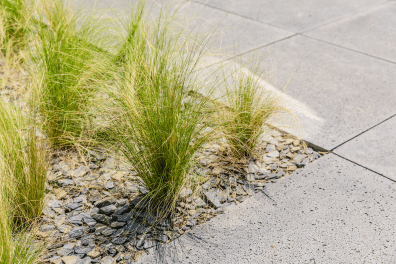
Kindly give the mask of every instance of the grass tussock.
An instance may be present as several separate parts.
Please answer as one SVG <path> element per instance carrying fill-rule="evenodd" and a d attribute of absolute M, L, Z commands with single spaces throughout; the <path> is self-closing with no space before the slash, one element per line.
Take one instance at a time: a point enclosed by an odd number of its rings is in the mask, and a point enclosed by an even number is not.
<path fill-rule="evenodd" d="M 226 138 L 234 157 L 240 158 L 251 157 L 261 135 L 269 125 L 268 121 L 275 117 L 284 116 L 288 115 L 294 117 L 292 113 L 282 103 L 281 98 L 271 91 L 267 90 L 263 85 L 260 78 L 262 75 L 257 67 L 241 67 L 233 70 L 233 73 L 225 76 L 224 84 L 225 88 L 225 97 L 221 100 L 225 102 L 219 109 L 220 122 L 216 122 L 220 127 Z"/>
<path fill-rule="evenodd" d="M 88 122 L 87 118 L 88 105 L 93 96 L 94 92 L 92 88 L 95 81 L 95 77 L 100 68 L 96 54 L 101 51 L 100 47 L 101 31 L 98 22 L 91 16 L 75 11 L 61 0 L 43 1 L 39 8 L 40 23 L 36 23 L 37 35 L 35 59 L 38 69 L 36 76 L 41 84 L 39 88 L 41 101 L 40 106 L 41 112 L 44 122 L 44 129 L 53 147 L 71 147 L 82 138 Z"/>
<path fill-rule="evenodd" d="M 9 211 L 9 205 L 8 200 L 4 197 L 4 193 L 0 191 L 0 259 L 0 263 L 5 264 L 27 264 L 36 263 L 35 261 L 43 251 L 45 247 L 45 243 L 37 240 L 35 235 L 30 232 L 32 228 L 26 228 L 20 229 L 16 233 L 12 221 L 12 217 Z"/>
<path fill-rule="evenodd" d="M 17 109 L 1 100 L 0 103 L 0 220 L 0 263 L 33 263 L 43 248 L 43 245 L 37 243 L 33 234 L 29 233 L 30 227 L 42 213 L 47 168 L 46 149 L 41 145 L 41 141 L 36 138 L 36 128 L 33 122 L 29 122 Z"/>
<path fill-rule="evenodd" d="M 153 22 L 148 22 L 144 15 L 144 5 L 140 5 L 138 11 L 133 14 L 130 23 L 126 27 L 124 39 L 120 46 L 120 51 L 116 56 L 116 63 L 113 90 L 106 90 L 114 102 L 115 109 L 110 119 L 114 121 L 111 127 L 110 137 L 119 149 L 133 166 L 144 182 L 149 193 L 148 198 L 149 211 L 159 218 L 168 217 L 173 213 L 176 201 L 181 190 L 187 181 L 187 176 L 191 167 L 194 153 L 208 140 L 208 136 L 201 133 L 205 127 L 205 117 L 203 109 L 206 103 L 205 99 L 198 100 L 189 96 L 189 90 L 199 91 L 200 87 L 193 76 L 193 72 L 200 58 L 203 46 L 199 43 L 191 44 L 182 29 L 173 30 L 172 15 L 164 15 Z"/>
<path fill-rule="evenodd" d="M 45 244 L 38 241 L 31 231 L 42 212 L 47 166 L 47 157 L 41 141 L 36 138 L 37 124 L 29 116 L 25 116 L 15 107 L 11 103 L 7 103 L 1 99 L 0 104 L 0 263 L 9 264 L 33 264 L 44 248 Z M 3 78 L 0 89 L 10 85 L 14 88 L 19 87 L 21 77 L 23 72 L 24 50 L 27 44 L 29 14 L 26 10 L 26 0 L 0 0 L 0 41 Z"/>
<path fill-rule="evenodd" d="M 29 31 L 31 17 L 29 11 L 28 13 L 30 1 L 26 0 L 0 0 L 0 38 L 1 50 L 3 54 L 6 52 L 6 48 L 11 48 L 16 51 L 24 48 L 27 44 L 27 35 Z"/>
<path fill-rule="evenodd" d="M 41 140 L 36 137 L 37 128 L 34 122 L 25 117 L 15 108 L 0 100 L 0 155 L 2 162 L 1 180 L 5 189 L 3 189 L 4 194 L 9 200 L 9 204 L 12 208 L 13 222 L 20 224 L 28 223 L 41 215 L 43 207 L 43 202 L 47 169 L 47 157 L 46 150 Z"/>

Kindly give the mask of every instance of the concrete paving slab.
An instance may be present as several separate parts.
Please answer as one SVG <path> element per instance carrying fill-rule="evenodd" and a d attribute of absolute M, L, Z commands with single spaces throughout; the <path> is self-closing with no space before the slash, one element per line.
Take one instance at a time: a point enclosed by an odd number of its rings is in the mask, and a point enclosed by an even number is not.
<path fill-rule="evenodd" d="M 309 142 L 330 150 L 380 122 L 388 118 L 396 113 L 396 90 L 394 86 L 396 82 L 396 65 L 374 58 L 319 41 L 302 36 L 295 36 L 259 50 L 253 54 L 257 55 L 271 53 L 272 60 L 267 59 L 262 61 L 262 67 L 273 71 L 271 82 L 275 87 L 280 88 L 286 85 L 290 81 L 285 91 L 289 95 L 295 99 L 309 106 L 324 122 L 317 122 L 308 116 L 298 115 L 306 132 L 303 136 Z M 286 128 L 290 133 L 296 134 L 292 128 Z M 246 58 L 251 58 L 252 54 L 247 54 Z"/>
<path fill-rule="evenodd" d="M 329 154 L 306 167 L 306 168 L 272 184 L 267 185 L 267 193 L 271 200 L 262 194 L 256 194 L 246 201 L 227 212 L 196 228 L 190 237 L 184 236 L 176 243 L 161 247 L 161 255 L 152 254 L 141 259 L 139 263 L 154 263 L 159 260 L 163 264 L 167 258 L 168 263 L 312 263 L 396 263 L 396 232 L 394 228 L 394 219 L 396 219 L 396 185 L 387 179 L 332 154 Z"/>
<path fill-rule="evenodd" d="M 334 152 L 339 155 L 379 173 L 396 181 L 396 116 L 390 119 L 357 137 L 354 139 L 335 149 Z"/>
<path fill-rule="evenodd" d="M 216 30 L 212 36 L 208 44 L 209 49 L 215 53 L 240 54 L 263 46 L 281 39 L 285 38 L 294 34 L 293 32 L 281 29 L 255 21 L 248 19 L 216 9 L 195 3 L 185 3 L 181 10 L 181 12 L 189 18 L 194 18 L 190 22 L 190 27 L 195 29 L 202 33 L 209 32 Z"/>
<path fill-rule="evenodd" d="M 369 11 L 326 25 L 315 30 L 303 33 L 306 35 L 342 46 L 391 61 L 396 62 L 396 2 L 389 2 Z"/>
<path fill-rule="evenodd" d="M 314 28 L 346 16 L 377 5 L 386 1 L 370 0 L 350 0 L 346 1 L 342 0 L 307 0 L 301 1 L 279 0 L 263 0 L 259 1 L 251 0 L 198 0 L 199 2 L 244 16 L 262 22 L 295 32 L 302 32 L 308 29 Z"/>

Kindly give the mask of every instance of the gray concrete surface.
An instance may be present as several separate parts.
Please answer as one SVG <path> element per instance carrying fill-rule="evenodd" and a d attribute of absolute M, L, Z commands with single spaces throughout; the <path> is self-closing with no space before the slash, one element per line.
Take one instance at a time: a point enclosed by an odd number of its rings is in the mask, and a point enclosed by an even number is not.
<path fill-rule="evenodd" d="M 284 0 L 262 0 L 258 1 L 250 0 L 198 0 L 199 2 L 207 4 L 209 6 L 237 14 L 248 18 L 295 32 L 301 32 L 327 24 L 337 20 L 351 15 L 360 11 L 369 9 L 387 1 L 375 0 L 307 0 L 302 1 Z"/>
<path fill-rule="evenodd" d="M 317 145 L 330 150 L 363 131 L 375 125 L 396 113 L 396 73 L 396 65 L 388 62 L 304 36 L 299 35 L 278 42 L 253 53 L 260 55 L 270 53 L 272 58 L 263 59 L 261 67 L 266 68 L 274 68 L 272 84 L 276 87 L 282 87 L 292 78 L 285 89 L 285 93 L 309 106 L 324 121 L 320 123 L 314 123 L 303 115 L 299 116 L 307 133 L 306 140 Z M 243 56 L 249 57 L 250 53 Z"/>
<path fill-rule="evenodd" d="M 267 193 L 275 201 L 276 205 L 264 195 L 256 195 L 228 212 L 196 228 L 193 237 L 183 236 L 172 250 L 168 249 L 169 245 L 141 259 L 140 263 L 163 263 L 165 259 L 172 263 L 211 263 L 396 263 L 396 235 L 394 230 L 396 215 L 396 90 L 396 15 L 395 2 L 390 0 L 297 0 L 197 0 L 189 6 L 197 9 L 200 4 L 203 10 L 197 23 L 204 29 L 210 29 L 210 24 L 219 25 L 220 32 L 210 44 L 221 51 L 236 44 L 236 53 L 246 59 L 257 58 L 270 54 L 269 58 L 262 61 L 262 67 L 270 71 L 272 87 L 285 95 L 288 103 L 296 109 L 306 132 L 303 137 L 310 142 L 334 152 L 318 160 L 299 172 L 268 186 Z M 158 253 L 171 254 L 175 258 L 158 256 Z M 121 4 L 134 2 L 125 0 L 116 0 Z M 280 89 L 288 84 L 286 90 Z"/>
<path fill-rule="evenodd" d="M 396 181 L 396 115 L 388 120 L 371 129 L 334 150 L 335 153 L 359 164 L 361 164 L 370 169 Z"/>
<path fill-rule="evenodd" d="M 306 35 L 338 45 L 347 48 L 394 62 L 396 64 L 396 2 L 387 2 L 377 7 L 355 15 L 327 25 L 305 33 Z"/>
<path fill-rule="evenodd" d="M 311 164 L 305 169 L 275 183 L 269 184 L 266 191 L 271 200 L 261 193 L 253 196 L 229 211 L 196 228 L 192 237 L 185 236 L 174 244 L 169 244 L 161 256 L 153 254 L 145 255 L 139 263 L 163 263 L 165 258 L 170 263 L 288 263 L 324 263 L 328 264 L 353 263 L 396 263 L 396 232 L 394 228 L 394 219 L 396 219 L 396 185 L 387 179 L 332 154 L 330 154 Z"/>
<path fill-rule="evenodd" d="M 199 4 L 193 2 L 187 3 L 183 6 L 182 12 L 186 14 L 190 19 L 194 18 L 189 28 L 199 29 L 199 31 L 203 33 L 212 31 L 216 29 L 208 44 L 208 48 L 214 53 L 224 53 L 225 55 L 240 54 L 255 49 L 259 48 L 271 43 L 290 36 L 294 34 L 293 32 L 255 21 L 217 9 L 215 9 Z"/>

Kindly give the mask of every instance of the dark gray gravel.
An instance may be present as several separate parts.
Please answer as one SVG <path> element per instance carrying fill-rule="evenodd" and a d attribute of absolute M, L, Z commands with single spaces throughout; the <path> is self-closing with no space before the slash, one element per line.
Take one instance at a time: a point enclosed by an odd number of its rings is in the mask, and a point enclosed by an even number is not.
<path fill-rule="evenodd" d="M 135 172 L 124 165 L 119 165 L 115 159 L 106 157 L 103 153 L 90 154 L 91 162 L 89 166 L 81 165 L 74 169 L 60 159 L 52 162 L 52 173 L 61 179 L 51 182 L 55 186 L 47 186 L 57 191 L 50 199 L 48 206 L 44 212 L 44 216 L 47 220 L 40 230 L 49 234 L 55 230 L 58 238 L 54 244 L 48 247 L 48 251 L 45 259 L 55 261 L 65 256 L 78 257 L 78 264 L 95 263 L 130 263 L 136 251 L 154 248 L 160 243 L 167 243 L 192 229 L 203 222 L 202 217 L 208 219 L 231 208 L 238 202 L 242 202 L 249 196 L 258 191 L 263 190 L 268 181 L 281 178 L 319 158 L 321 155 L 310 148 L 304 150 L 294 139 L 285 141 L 277 136 L 271 139 L 270 144 L 266 144 L 260 158 L 251 158 L 245 168 L 239 168 L 231 164 L 224 163 L 224 168 L 215 173 L 215 167 L 211 167 L 211 163 L 216 161 L 215 149 L 210 149 L 205 152 L 208 158 L 199 164 L 207 164 L 196 168 L 196 174 L 208 179 L 202 185 L 202 192 L 195 194 L 193 189 L 187 187 L 182 190 L 177 205 L 176 227 L 172 230 L 169 220 L 159 221 L 145 212 L 148 200 L 143 197 L 147 191 L 141 184 Z M 73 179 L 67 178 L 71 175 Z"/>

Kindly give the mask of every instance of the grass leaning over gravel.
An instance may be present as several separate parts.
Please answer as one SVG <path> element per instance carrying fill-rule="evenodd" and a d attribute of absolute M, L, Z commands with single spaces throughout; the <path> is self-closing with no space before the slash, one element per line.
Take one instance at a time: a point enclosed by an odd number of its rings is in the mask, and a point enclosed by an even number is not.
<path fill-rule="evenodd" d="M 92 82 L 95 78 L 98 64 L 94 63 L 95 54 L 100 49 L 90 43 L 94 42 L 100 48 L 100 35 L 99 24 L 91 16 L 72 11 L 71 7 L 60 0 L 42 2 L 40 12 L 40 23 L 36 23 L 38 33 L 36 62 L 39 67 L 35 78 L 42 79 L 42 84 L 40 88 L 41 108 L 41 114 L 44 120 L 44 129 L 53 147 L 70 147 L 80 140 L 87 126 L 87 114 L 89 101 L 93 96 Z"/>
<path fill-rule="evenodd" d="M 37 257 L 43 249 L 43 244 L 37 243 L 33 234 L 29 233 L 29 228 L 42 213 L 44 193 L 47 169 L 46 151 L 36 137 L 36 131 L 32 123 L 26 122 L 25 118 L 12 106 L 0 100 L 0 220 L 0 247 L 0 262 L 9 264 L 14 263 L 32 263 Z M 26 130 L 30 124 L 30 129 Z"/>
<path fill-rule="evenodd" d="M 197 42 L 195 46 L 189 44 L 190 36 L 186 36 L 182 30 L 172 30 L 172 15 L 163 16 L 153 23 L 148 23 L 145 18 L 140 17 L 140 12 L 135 12 L 126 30 L 127 34 L 122 45 L 122 56 L 118 55 L 118 64 L 115 76 L 115 91 L 108 91 L 115 103 L 116 109 L 116 115 L 111 118 L 115 121 L 110 136 L 137 172 L 139 176 L 144 182 L 149 192 L 147 200 L 149 214 L 154 215 L 159 219 L 171 216 L 174 212 L 175 204 L 181 190 L 187 181 L 187 176 L 190 170 L 194 153 L 206 142 L 207 136 L 200 134 L 205 127 L 203 109 L 205 105 L 205 99 L 199 101 L 189 97 L 189 90 L 198 91 L 200 87 L 193 77 L 193 71 L 200 57 L 202 46 Z"/>
<path fill-rule="evenodd" d="M 1 21 L 0 26 L 0 39 L 1 49 L 2 53 L 5 53 L 6 49 L 11 47 L 14 51 L 24 48 L 27 44 L 27 38 L 30 16 L 27 11 L 29 0 L 0 0 L 0 17 Z"/>
<path fill-rule="evenodd" d="M 260 136 L 268 125 L 267 121 L 276 116 L 283 115 L 290 115 L 293 117 L 292 113 L 285 107 L 281 104 L 281 99 L 273 93 L 261 85 L 260 78 L 262 75 L 257 66 L 249 67 L 246 66 L 235 70 L 229 75 L 224 75 L 225 95 L 225 105 L 220 108 L 220 126 L 235 157 L 240 158 L 249 157 L 253 155 L 253 151 L 257 144 Z"/>

